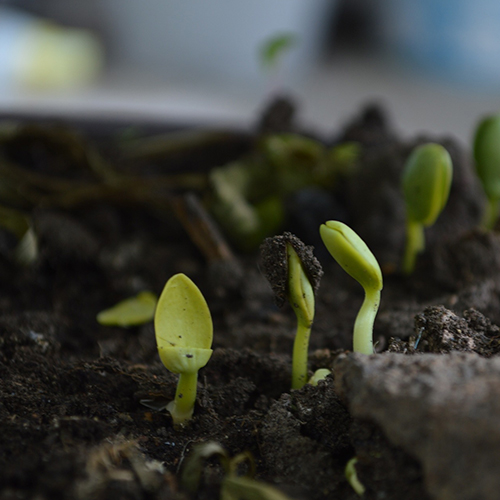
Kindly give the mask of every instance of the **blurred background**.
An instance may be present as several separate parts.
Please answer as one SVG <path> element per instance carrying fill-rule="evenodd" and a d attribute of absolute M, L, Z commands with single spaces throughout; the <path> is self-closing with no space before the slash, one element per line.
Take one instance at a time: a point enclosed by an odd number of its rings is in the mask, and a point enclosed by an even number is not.
<path fill-rule="evenodd" d="M 194 121 L 216 125 L 252 125 L 262 107 L 274 94 L 282 92 L 296 97 L 303 121 L 320 132 L 331 133 L 357 112 L 364 103 L 376 101 L 385 105 L 397 129 L 407 135 L 423 131 L 454 136 L 467 142 L 479 116 L 500 111 L 500 3 L 496 0 L 115 0 L 0 0 L 0 112 L 61 116 L 98 117 L 157 122 Z M 261 52 L 266 41 L 277 35 L 293 35 L 295 43 L 272 65 L 263 66 Z"/>

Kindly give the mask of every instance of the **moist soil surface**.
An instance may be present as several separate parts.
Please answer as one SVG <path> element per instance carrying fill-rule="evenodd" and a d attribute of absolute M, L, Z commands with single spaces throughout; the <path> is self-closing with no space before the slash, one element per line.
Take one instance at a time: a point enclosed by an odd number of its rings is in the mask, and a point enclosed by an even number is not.
<path fill-rule="evenodd" d="M 291 307 L 277 308 L 272 290 L 263 275 L 259 252 L 234 253 L 232 259 L 208 259 L 171 210 L 137 201 L 95 199 L 68 206 L 35 203 L 21 208 L 29 213 L 38 242 L 38 254 L 30 266 L 17 265 L 12 255 L 17 241 L 7 230 L 0 234 L 0 499 L 217 499 L 224 471 L 216 459 L 207 459 L 197 491 L 190 493 L 181 480 L 182 470 L 196 445 L 215 440 L 232 456 L 247 451 L 254 458 L 256 477 L 295 499 L 358 499 L 344 475 L 345 463 L 358 456 L 357 472 L 367 499 L 429 499 L 420 462 L 411 453 L 396 446 L 373 420 L 352 418 L 347 402 L 336 391 L 332 374 L 317 385 L 290 391 L 292 348 L 296 324 Z M 385 277 L 381 304 L 374 328 L 377 357 L 389 350 L 410 356 L 429 351 L 445 356 L 452 351 L 470 351 L 490 358 L 498 353 L 500 314 L 500 237 L 476 230 L 485 200 L 473 172 L 469 151 L 450 138 L 428 137 L 401 139 L 379 108 L 370 107 L 331 137 L 321 140 L 329 145 L 355 140 L 362 148 L 353 170 L 320 196 L 306 190 L 299 207 L 283 227 L 314 247 L 324 271 L 316 298 L 316 314 L 310 341 L 309 369 L 333 368 L 338 356 L 352 349 L 352 329 L 364 292 L 328 255 L 317 235 L 317 227 L 328 219 L 341 219 L 359 233 L 379 260 Z M 97 313 L 146 289 L 159 295 L 169 277 L 180 272 L 187 274 L 198 286 L 208 302 L 214 322 L 213 356 L 199 374 L 197 401 L 192 421 L 183 429 L 174 429 L 169 413 L 140 403 L 145 399 L 160 407 L 174 398 L 177 376 L 167 371 L 159 360 L 152 322 L 126 328 L 98 324 Z M 430 141 L 442 143 L 453 158 L 454 174 L 449 203 L 435 225 L 426 230 L 427 245 L 411 277 L 398 273 L 405 240 L 404 206 L 398 183 L 404 162 L 415 145 Z M 248 153 L 257 134 L 298 130 L 284 101 L 272 115 L 266 114 L 254 133 L 221 135 L 192 151 L 170 152 L 165 160 L 143 159 L 138 172 L 204 171 Z M 1 160 L 47 178 L 85 178 L 85 173 L 72 174 L 67 155 L 60 155 L 38 126 L 29 125 L 13 138 L 1 142 Z M 112 163 L 117 134 L 83 125 L 81 135 Z"/>

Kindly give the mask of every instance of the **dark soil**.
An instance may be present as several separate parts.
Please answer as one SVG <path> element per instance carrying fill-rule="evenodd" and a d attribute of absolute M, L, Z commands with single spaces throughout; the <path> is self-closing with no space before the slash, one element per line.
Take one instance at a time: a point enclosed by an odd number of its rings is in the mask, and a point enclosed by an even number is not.
<path fill-rule="evenodd" d="M 345 402 L 335 393 L 332 376 L 317 385 L 290 392 L 292 346 L 296 320 L 290 307 L 276 308 L 273 293 L 259 269 L 259 254 L 237 255 L 237 271 L 218 260 L 207 261 L 172 212 L 137 201 L 128 203 L 96 200 L 65 208 L 40 204 L 22 207 L 32 215 L 41 250 L 30 267 L 19 267 L 11 260 L 15 239 L 6 231 L 0 237 L 0 499 L 189 499 L 179 479 L 184 462 L 196 444 L 216 440 L 232 455 L 249 451 L 255 459 L 257 478 L 273 484 L 294 499 L 358 499 L 343 475 L 346 462 L 357 455 L 359 477 L 366 488 L 365 499 L 428 499 L 420 464 L 412 455 L 395 446 L 374 422 L 351 418 Z M 497 233 L 484 234 L 476 230 L 484 200 L 473 171 L 468 151 L 451 139 L 422 137 L 407 142 L 399 138 L 379 109 L 369 108 L 328 142 L 357 141 L 363 148 L 355 172 L 339 180 L 334 192 L 322 193 L 338 211 L 327 218 L 342 217 L 366 242 L 382 264 L 385 283 L 373 337 L 379 351 L 448 353 L 457 350 L 472 351 L 486 357 L 499 353 L 500 297 L 500 238 Z M 177 377 L 164 368 L 158 357 L 152 324 L 128 328 L 99 326 L 96 313 L 145 289 L 159 294 L 168 278 L 179 271 L 188 275 L 200 287 L 208 302 L 214 319 L 214 353 L 208 365 L 200 371 L 195 417 L 186 428 L 175 431 L 167 411 L 155 411 L 141 404 L 142 398 L 168 402 L 174 397 Z M 429 140 L 441 142 L 453 157 L 454 175 L 450 201 L 434 227 L 427 230 L 427 249 L 419 258 L 416 272 L 409 279 L 397 273 L 404 246 L 404 209 L 398 183 L 403 165 L 413 146 Z M 364 295 L 362 289 L 327 256 L 317 236 L 293 217 L 287 229 L 303 238 L 306 245 L 314 245 L 323 270 L 310 346 L 310 369 L 332 368 L 337 355 L 351 349 L 353 324 Z M 170 155 L 170 162 L 152 156 L 136 165 L 122 161 L 122 168 L 149 174 L 157 172 L 202 171 L 240 156 L 252 148 L 253 135 L 227 134 L 198 149 Z M 60 156 L 29 128 L 14 141 L 2 143 L 0 161 L 12 162 L 41 175 L 67 177 L 73 167 L 66 154 Z M 218 499 L 222 469 L 210 459 L 195 498 Z M 292 110 L 282 103 L 277 118 L 267 116 L 261 126 L 268 131 L 294 130 Z M 106 158 L 114 158 L 116 135 L 82 128 Z"/>

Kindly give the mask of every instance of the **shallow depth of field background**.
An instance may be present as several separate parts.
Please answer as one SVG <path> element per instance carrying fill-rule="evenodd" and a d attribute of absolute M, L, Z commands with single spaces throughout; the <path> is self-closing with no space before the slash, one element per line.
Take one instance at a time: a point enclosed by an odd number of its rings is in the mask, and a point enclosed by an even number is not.
<path fill-rule="evenodd" d="M 250 126 L 264 103 L 277 93 L 283 92 L 294 96 L 300 105 L 300 115 L 307 124 L 322 133 L 331 133 L 358 111 L 363 103 L 376 101 L 385 105 L 397 129 L 407 136 L 423 131 L 454 136 L 468 143 L 476 121 L 482 115 L 500 111 L 500 2 L 495 0 L 113 0 L 0 0 L 0 113 L 24 113 L 63 116 L 89 116 L 158 122 L 197 121 L 208 124 Z M 258 49 L 268 37 L 280 33 L 294 33 L 299 41 L 273 71 L 264 71 L 259 63 Z M 45 42 L 26 42 L 41 19 L 52 21 L 58 30 L 58 49 Z M 94 47 L 79 63 L 79 45 L 68 40 L 64 29 L 84 29 L 72 33 L 84 33 L 85 47 Z M 22 13 L 24 24 L 9 22 L 12 12 Z M 30 64 L 33 49 L 37 51 L 35 70 Z M 20 78 L 21 71 L 29 72 L 29 78 Z M 45 77 L 44 85 L 36 84 Z"/>

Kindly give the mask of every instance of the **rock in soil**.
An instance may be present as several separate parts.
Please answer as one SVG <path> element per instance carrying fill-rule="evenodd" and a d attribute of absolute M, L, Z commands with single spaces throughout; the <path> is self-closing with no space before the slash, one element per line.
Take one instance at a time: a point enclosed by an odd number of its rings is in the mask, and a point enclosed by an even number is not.
<path fill-rule="evenodd" d="M 444 356 L 432 354 L 409 356 L 393 353 L 371 356 L 353 354 L 341 356 L 335 364 L 335 388 L 347 404 L 352 416 L 357 419 L 369 420 L 377 425 L 391 444 L 404 450 L 420 463 L 426 488 L 432 499 L 439 500 L 497 499 L 500 488 L 500 476 L 497 471 L 500 458 L 500 358 L 487 359 L 472 353 L 453 353 Z"/>

